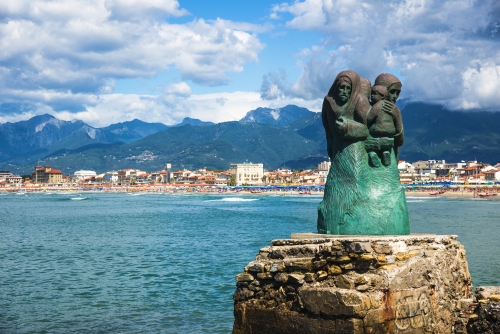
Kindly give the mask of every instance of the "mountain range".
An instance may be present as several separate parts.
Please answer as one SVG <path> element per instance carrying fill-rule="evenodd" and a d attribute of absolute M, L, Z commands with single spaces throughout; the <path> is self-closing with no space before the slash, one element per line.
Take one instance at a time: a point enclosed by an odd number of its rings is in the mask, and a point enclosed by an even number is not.
<path fill-rule="evenodd" d="M 261 162 L 267 168 L 285 167 L 295 169 L 316 167 L 318 163 L 327 159 L 325 137 L 320 114 L 292 105 L 281 108 L 260 108 L 250 111 L 238 122 L 226 122 L 215 124 L 186 117 L 180 124 L 170 127 L 160 123 L 149 123 L 138 120 L 114 124 L 103 128 L 94 128 L 81 121 L 69 122 L 60 120 L 49 115 L 36 116 L 26 121 L 0 124 L 0 168 L 20 175 L 30 173 L 35 165 L 50 165 L 68 174 L 81 169 L 89 169 L 101 172 L 126 168 L 135 168 L 149 171 L 163 169 L 165 163 L 172 163 L 174 169 L 207 167 L 213 169 L 228 169 L 231 163 L 246 161 Z M 500 157 L 500 113 L 482 112 L 452 112 L 440 106 L 420 103 L 409 103 L 402 109 L 405 131 L 405 143 L 401 149 L 400 159 L 411 161 L 434 159 L 453 161 L 475 159 L 495 164 Z"/>

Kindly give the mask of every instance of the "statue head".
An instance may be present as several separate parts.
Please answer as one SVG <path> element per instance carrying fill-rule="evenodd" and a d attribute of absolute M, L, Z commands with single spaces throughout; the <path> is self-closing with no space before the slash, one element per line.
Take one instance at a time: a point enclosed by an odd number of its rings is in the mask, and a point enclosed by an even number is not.
<path fill-rule="evenodd" d="M 369 80 L 365 78 L 360 78 L 361 89 L 363 94 L 368 98 L 366 99 L 370 99 L 371 89 L 371 84 Z"/>
<path fill-rule="evenodd" d="M 352 89 L 352 85 L 350 79 L 347 77 L 341 77 L 338 85 L 337 88 L 336 100 L 337 104 L 342 105 L 346 103 L 349 99 L 351 95 Z"/>
<path fill-rule="evenodd" d="M 393 75 L 388 73 L 383 73 L 385 74 L 381 74 L 376 78 L 375 82 L 375 85 L 380 85 L 385 86 L 388 92 L 388 100 L 394 103 L 396 102 L 398 98 L 402 88 L 402 85 L 400 81 L 397 77 Z"/>
<path fill-rule="evenodd" d="M 387 88 L 381 85 L 374 85 L 371 89 L 371 104 L 373 105 L 382 100 L 384 100 L 388 99 L 388 92 Z"/>
<path fill-rule="evenodd" d="M 357 95 L 360 91 L 360 79 L 359 75 L 355 72 L 350 70 L 346 70 L 339 73 L 336 78 L 327 95 L 331 97 L 335 100 L 335 102 L 338 106 L 342 106 L 347 103 L 350 103 Z"/>

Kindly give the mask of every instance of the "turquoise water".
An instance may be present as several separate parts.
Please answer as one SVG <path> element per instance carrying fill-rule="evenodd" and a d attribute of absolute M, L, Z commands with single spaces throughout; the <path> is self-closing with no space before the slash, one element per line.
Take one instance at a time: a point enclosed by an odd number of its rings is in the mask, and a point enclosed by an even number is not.
<path fill-rule="evenodd" d="M 288 238 L 291 233 L 315 231 L 316 206 L 322 198 L 313 196 L 231 196 L 207 195 L 121 194 L 92 193 L 88 194 L 0 194 L 0 333 L 194 333 L 230 333 L 232 329 L 234 278 L 262 247 L 269 245 L 272 239 Z M 457 234 L 466 248 L 474 285 L 500 285 L 500 250 L 497 239 L 500 234 L 500 201 L 410 197 L 408 201 L 412 232 L 446 234 Z"/>

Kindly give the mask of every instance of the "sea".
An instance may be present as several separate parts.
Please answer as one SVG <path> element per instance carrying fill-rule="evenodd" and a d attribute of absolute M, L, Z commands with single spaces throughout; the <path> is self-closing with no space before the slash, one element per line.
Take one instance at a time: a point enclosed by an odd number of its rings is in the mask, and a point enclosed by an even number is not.
<path fill-rule="evenodd" d="M 316 231 L 317 206 L 322 198 L 314 195 L 279 195 L 119 193 L 97 193 L 0 193 L 0 333 L 231 333 L 233 323 L 233 294 L 235 290 L 235 277 L 254 258 L 260 248 L 270 245 L 272 239 L 289 238 L 291 233 Z M 412 233 L 458 234 L 458 240 L 465 246 L 474 286 L 487 285 L 500 285 L 500 201 L 479 199 L 407 197 Z"/>

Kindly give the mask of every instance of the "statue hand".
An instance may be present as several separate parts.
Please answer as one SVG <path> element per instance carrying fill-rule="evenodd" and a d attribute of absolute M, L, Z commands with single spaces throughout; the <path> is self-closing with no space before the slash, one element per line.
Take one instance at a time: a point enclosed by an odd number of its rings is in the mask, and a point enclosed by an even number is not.
<path fill-rule="evenodd" d="M 382 110 L 386 113 L 392 116 L 393 116 L 393 110 L 397 107 L 391 101 L 385 100 L 383 105 Z"/>
<path fill-rule="evenodd" d="M 342 117 L 340 117 L 340 118 L 336 120 L 336 129 L 339 134 L 344 135 L 346 134 L 347 130 L 347 121 Z"/>

